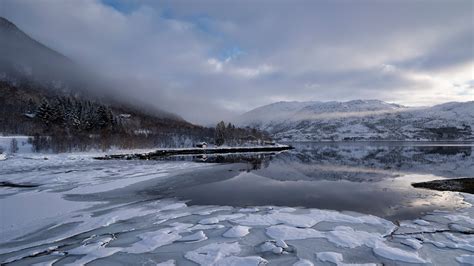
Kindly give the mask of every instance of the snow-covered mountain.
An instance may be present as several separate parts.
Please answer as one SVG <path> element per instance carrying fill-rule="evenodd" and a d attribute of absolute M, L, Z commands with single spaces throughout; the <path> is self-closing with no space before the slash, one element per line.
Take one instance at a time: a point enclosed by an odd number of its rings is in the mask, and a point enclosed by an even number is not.
<path fill-rule="evenodd" d="M 429 107 L 408 107 L 376 100 L 354 100 L 346 102 L 279 102 L 257 108 L 242 115 L 236 119 L 235 123 L 240 126 L 253 127 L 270 132 L 279 141 L 313 141 L 336 140 L 474 140 L 472 129 L 474 125 L 474 101 L 466 102 L 452 102 Z"/>

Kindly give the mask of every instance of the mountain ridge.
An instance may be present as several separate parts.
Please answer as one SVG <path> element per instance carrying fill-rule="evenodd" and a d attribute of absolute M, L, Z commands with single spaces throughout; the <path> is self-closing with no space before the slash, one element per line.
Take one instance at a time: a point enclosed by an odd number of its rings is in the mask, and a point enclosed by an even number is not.
<path fill-rule="evenodd" d="M 22 89 L 32 88 L 36 91 L 40 90 L 42 94 L 50 96 L 68 96 L 78 97 L 86 100 L 97 101 L 106 104 L 119 106 L 122 108 L 126 107 L 133 110 L 156 117 L 182 121 L 186 121 L 180 116 L 169 112 L 156 107 L 138 103 L 134 104 L 130 104 L 130 96 L 125 99 L 110 89 L 111 85 L 106 80 L 77 63 L 73 60 L 61 53 L 34 39 L 9 20 L 0 16 L 0 81 Z"/>
<path fill-rule="evenodd" d="M 474 101 L 462 102 L 449 102 L 428 107 L 409 107 L 377 100 L 354 100 L 343 102 L 334 101 L 326 102 L 278 102 L 256 108 L 235 119 L 235 123 L 240 126 L 254 127 L 258 129 L 268 131 L 275 139 L 285 141 L 329 141 L 352 140 L 473 140 L 472 128 L 474 128 Z"/>

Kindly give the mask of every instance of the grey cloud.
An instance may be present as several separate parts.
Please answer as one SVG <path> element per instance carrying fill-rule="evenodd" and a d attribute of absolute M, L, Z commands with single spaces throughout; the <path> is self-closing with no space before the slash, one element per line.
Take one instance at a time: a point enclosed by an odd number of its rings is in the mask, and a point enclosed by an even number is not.
<path fill-rule="evenodd" d="M 387 73 L 381 71 L 384 65 L 393 65 L 401 70 L 433 75 L 453 66 L 473 61 L 473 12 L 472 1 L 293 1 L 188 1 L 184 0 L 162 1 L 145 1 L 123 0 L 134 4 L 130 12 L 122 13 L 98 1 L 53 1 L 3 0 L 2 14 L 22 28 L 33 37 L 116 81 L 118 90 L 124 95 L 131 94 L 142 101 L 179 114 L 192 121 L 207 124 L 276 100 L 343 100 L 375 98 L 402 103 L 416 102 L 407 91 L 426 93 L 436 90 L 430 82 L 414 79 L 402 71 Z M 225 51 L 236 46 L 243 51 L 233 57 L 225 58 Z M 437 102 L 460 99 L 454 91 Z"/>

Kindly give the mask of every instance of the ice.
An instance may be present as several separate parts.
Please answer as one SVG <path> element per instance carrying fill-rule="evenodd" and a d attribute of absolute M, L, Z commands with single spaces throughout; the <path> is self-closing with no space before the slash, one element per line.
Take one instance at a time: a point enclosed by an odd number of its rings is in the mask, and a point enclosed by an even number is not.
<path fill-rule="evenodd" d="M 275 212 L 268 214 L 250 214 L 247 216 L 234 220 L 234 222 L 244 225 L 253 226 L 260 225 L 264 225 L 266 226 L 271 225 L 284 224 L 292 226 L 301 227 L 311 227 L 315 225 L 318 221 L 313 218 L 314 217 L 303 215 L 296 215 L 287 213 L 279 212 Z"/>
<path fill-rule="evenodd" d="M 335 252 L 318 252 L 317 254 L 317 258 L 322 261 L 325 262 L 330 262 L 335 264 L 338 265 L 343 261 L 343 257 L 342 254 Z"/>
<path fill-rule="evenodd" d="M 240 253 L 241 251 L 240 245 L 236 242 L 231 243 L 212 243 L 192 251 L 190 251 L 185 254 L 185 258 L 201 265 L 214 265 L 226 257 Z"/>
<path fill-rule="evenodd" d="M 275 248 L 277 248 L 277 247 L 274 243 L 270 241 L 267 241 L 260 246 L 260 251 L 263 252 L 267 252 L 271 251 Z"/>
<path fill-rule="evenodd" d="M 271 252 L 278 255 L 282 253 L 284 250 L 283 248 L 279 246 L 273 241 L 267 241 L 261 245 L 260 246 L 260 251 L 263 252 Z"/>
<path fill-rule="evenodd" d="M 472 265 L 474 265 L 474 255 L 470 255 L 464 254 L 466 255 L 463 255 L 456 257 L 456 261 L 458 261 L 460 263 Z"/>
<path fill-rule="evenodd" d="M 401 243 L 410 247 L 416 250 L 420 249 L 423 246 L 421 241 L 420 241 L 416 239 L 411 238 L 409 239 L 405 239 L 401 241 Z"/>
<path fill-rule="evenodd" d="M 172 210 L 174 210 L 186 207 L 188 206 L 184 203 L 180 202 L 178 203 L 176 203 L 170 204 L 161 208 L 161 211 Z"/>
<path fill-rule="evenodd" d="M 284 248 L 288 248 L 288 247 L 287 243 L 283 240 L 281 239 L 277 239 L 276 241 L 276 245 L 280 247 L 286 249 Z"/>
<path fill-rule="evenodd" d="M 211 215 L 213 213 L 223 211 L 227 211 L 232 210 L 232 208 L 227 206 L 220 207 L 216 207 L 215 206 L 208 208 L 204 211 L 200 211 L 195 214 L 202 215 Z"/>
<path fill-rule="evenodd" d="M 334 230 L 327 233 L 327 240 L 341 247 L 353 248 L 365 245 L 369 247 L 373 247 L 377 241 L 382 241 L 382 236 L 378 233 L 371 233 L 363 231 L 357 231 L 350 227 L 346 226 L 338 226 Z"/>
<path fill-rule="evenodd" d="M 20 189 L 2 188 L 1 212 L 0 261 L 26 265 L 39 262 L 62 264 L 67 262 L 72 264 L 99 263 L 107 264 L 119 261 L 128 253 L 137 254 L 145 261 L 165 261 L 166 265 L 188 265 L 191 261 L 205 265 L 248 265 L 288 263 L 297 261 L 296 265 L 310 265 L 322 262 L 321 255 L 327 264 L 334 260 L 339 265 L 350 265 L 356 263 L 353 259 L 368 257 L 375 262 L 388 264 L 431 263 L 439 265 L 471 264 L 474 250 L 474 238 L 472 234 L 474 211 L 474 197 L 464 194 L 467 208 L 446 212 L 435 212 L 415 220 L 403 221 L 398 225 L 376 216 L 354 213 L 314 209 L 267 206 L 252 207 L 204 206 L 189 205 L 177 199 L 157 199 L 155 195 L 148 195 L 149 187 L 173 181 L 173 173 L 188 168 L 201 167 L 189 162 L 95 161 L 90 159 L 93 153 L 57 156 L 48 154 L 14 155 L 0 165 L 0 176 L 5 180 L 40 184 L 38 188 Z M 322 251 L 337 252 L 331 256 Z M 54 254 L 48 248 L 54 248 Z"/>
<path fill-rule="evenodd" d="M 446 215 L 445 217 L 450 220 L 454 222 L 464 222 L 473 226 L 471 227 L 474 228 L 474 218 L 469 216 L 468 214 L 452 214 L 450 215 Z"/>
<path fill-rule="evenodd" d="M 224 228 L 225 226 L 217 224 L 205 225 L 198 224 L 188 229 L 191 231 L 198 230 L 202 230 L 219 229 Z"/>
<path fill-rule="evenodd" d="M 204 232 L 203 231 L 199 231 L 195 233 L 187 236 L 185 236 L 178 240 L 176 241 L 183 242 L 198 242 L 203 241 L 207 239 L 208 239 Z"/>
<path fill-rule="evenodd" d="M 373 249 L 374 253 L 378 255 L 379 256 L 393 260 L 402 262 L 415 263 L 428 263 L 428 261 L 420 257 L 419 257 L 418 253 L 414 252 L 411 252 L 396 248 L 391 247 L 381 241 L 378 241 Z"/>
<path fill-rule="evenodd" d="M 266 264 L 267 262 L 266 260 L 262 258 L 257 256 L 239 257 L 233 256 L 229 256 L 219 261 L 214 265 L 219 266 L 257 266 Z"/>
<path fill-rule="evenodd" d="M 274 239 L 289 240 L 298 240 L 312 238 L 317 238 L 324 237 L 324 233 L 311 228 L 298 228 L 286 225 L 274 225 L 276 226 L 271 226 L 266 229 L 266 234 L 270 237 Z"/>
<path fill-rule="evenodd" d="M 295 263 L 294 262 L 293 266 L 314 266 L 314 265 L 311 261 L 304 259 L 300 259 Z"/>
<path fill-rule="evenodd" d="M 413 221 L 415 224 L 423 226 L 427 226 L 431 224 L 427 221 L 421 219 L 417 219 Z"/>
<path fill-rule="evenodd" d="M 238 226 L 234 226 L 228 230 L 223 234 L 224 237 L 231 238 L 239 238 L 247 235 L 249 232 L 250 227 L 237 225 Z"/>
<path fill-rule="evenodd" d="M 161 229 L 154 232 L 149 232 L 138 235 L 141 240 L 135 243 L 130 247 L 123 250 L 124 252 L 133 253 L 140 253 L 149 252 L 154 250 L 159 247 L 170 244 L 182 237 L 175 231 L 168 229 Z"/>
<path fill-rule="evenodd" d="M 122 248 L 110 248 L 105 246 L 113 239 L 111 238 L 106 238 L 102 240 L 95 243 L 88 244 L 69 250 L 67 254 L 76 255 L 85 255 L 78 260 L 77 260 L 69 265 L 84 265 L 88 263 L 97 259 L 107 257 L 112 255 L 122 250 Z"/>
<path fill-rule="evenodd" d="M 329 262 L 337 265 L 338 266 L 374 266 L 378 265 L 374 263 L 362 263 L 364 264 L 356 263 L 344 263 L 343 260 L 343 255 L 339 253 L 335 252 L 319 252 L 315 255 L 320 261 L 325 262 Z"/>
<path fill-rule="evenodd" d="M 238 212 L 247 213 L 257 212 L 260 210 L 257 208 L 243 208 L 238 210 L 240 211 Z"/>
<path fill-rule="evenodd" d="M 219 215 L 217 216 L 204 219 L 203 219 L 198 223 L 205 225 L 216 224 L 223 221 L 228 220 L 234 220 L 244 216 L 244 214 L 231 214 L 229 215 Z"/>
<path fill-rule="evenodd" d="M 174 266 L 176 265 L 176 261 L 174 260 L 170 260 L 156 264 L 156 266 Z"/>

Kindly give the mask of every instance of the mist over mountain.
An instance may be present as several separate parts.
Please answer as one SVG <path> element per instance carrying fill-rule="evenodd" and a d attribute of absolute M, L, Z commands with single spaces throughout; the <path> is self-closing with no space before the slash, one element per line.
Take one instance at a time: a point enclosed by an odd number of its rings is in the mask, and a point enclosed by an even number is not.
<path fill-rule="evenodd" d="M 11 22 L 0 17 L 0 133 L 5 134 L 16 134 L 34 136 L 49 136 L 43 140 L 37 139 L 38 149 L 52 149 L 56 151 L 65 151 L 77 149 L 87 149 L 99 144 L 101 148 L 107 148 L 113 145 L 124 147 L 179 146 L 191 146 L 195 141 L 210 140 L 213 136 L 212 129 L 194 125 L 173 114 L 142 104 L 130 97 L 123 97 L 111 89 L 112 83 L 109 83 L 98 74 L 86 69 L 67 57 L 31 38 Z M 40 145 L 41 141 L 46 142 Z"/>
<path fill-rule="evenodd" d="M 253 127 L 270 132 L 277 140 L 294 141 L 327 141 L 350 140 L 472 140 L 474 124 L 474 102 L 452 102 L 429 107 L 408 107 L 376 100 L 356 100 L 345 102 L 279 102 L 257 108 L 242 115 L 236 119 L 236 125 Z"/>
<path fill-rule="evenodd" d="M 20 29 L 12 22 L 0 16 L 0 81 L 19 87 L 34 87 L 45 93 L 55 95 L 74 95 L 90 100 L 98 100 L 105 103 L 123 106 L 155 116 L 177 120 L 183 120 L 180 116 L 165 111 L 154 105 L 147 104 L 127 93 L 120 93 L 127 88 L 134 89 L 128 84 L 115 82 L 75 62 L 66 56 L 33 39 Z M 124 87 L 124 89 L 117 89 L 117 87 Z"/>

